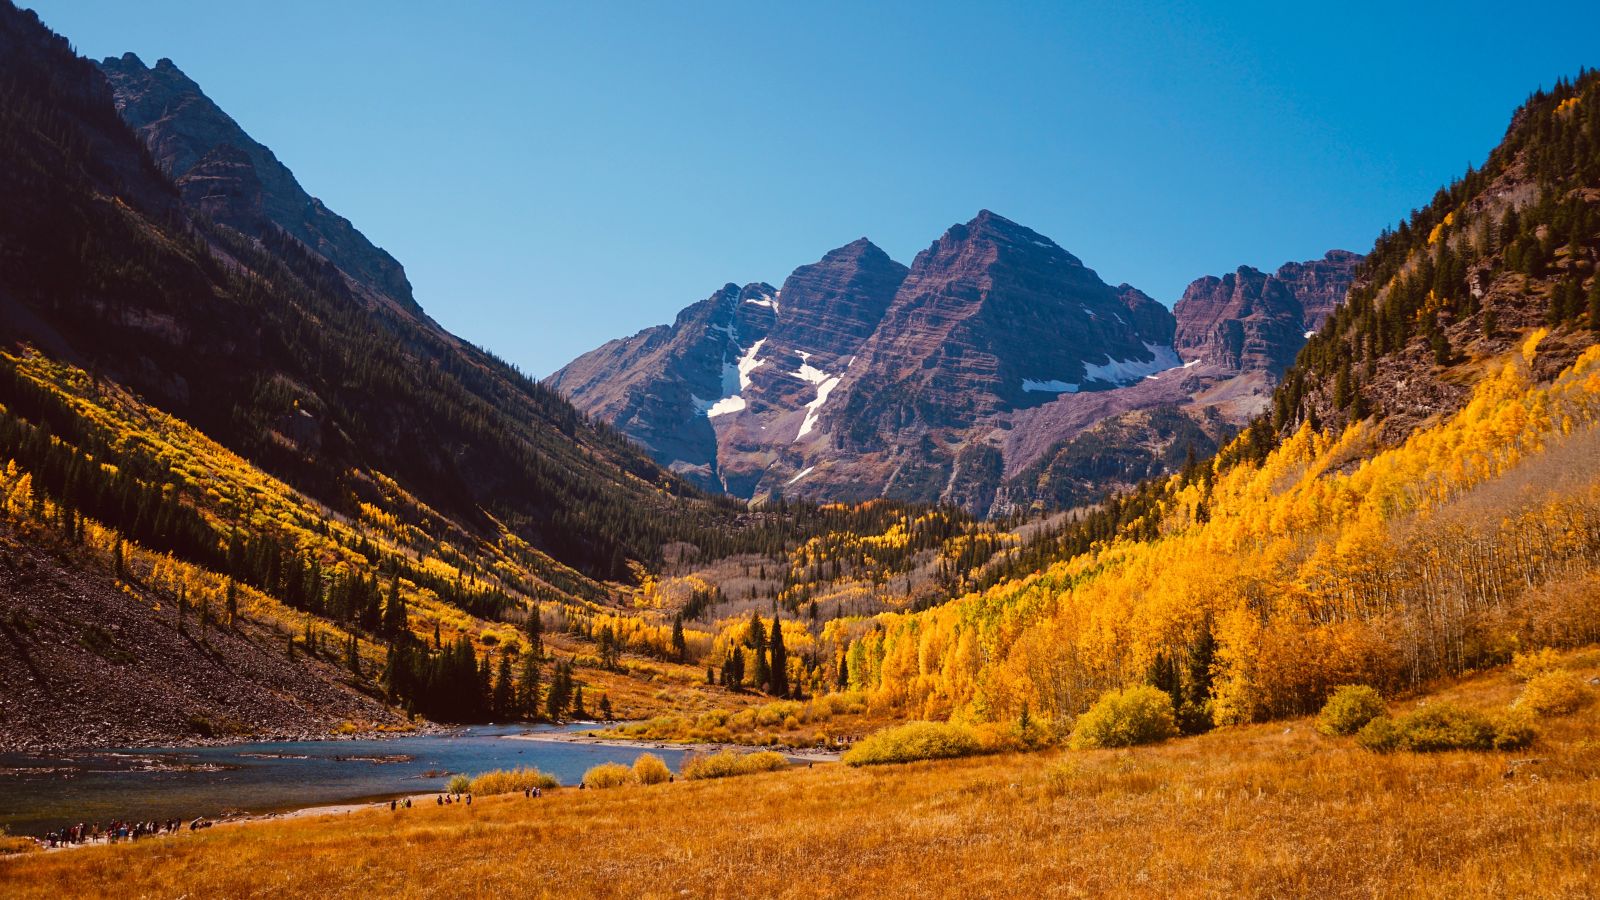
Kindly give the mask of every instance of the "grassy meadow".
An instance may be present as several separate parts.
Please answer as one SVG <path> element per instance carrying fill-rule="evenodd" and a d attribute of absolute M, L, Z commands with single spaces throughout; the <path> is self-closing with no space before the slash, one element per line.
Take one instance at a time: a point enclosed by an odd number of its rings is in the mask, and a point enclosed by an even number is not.
<path fill-rule="evenodd" d="M 826 764 L 731 778 L 579 791 L 567 787 L 534 801 L 516 794 L 392 813 L 385 809 L 236 825 L 128 846 L 23 854 L 0 861 L 0 894 L 7 897 L 496 896 L 676 897 L 813 896 L 1306 896 L 1329 897 L 1593 896 L 1600 867 L 1600 704 L 1590 702 L 1575 713 L 1538 719 L 1539 740 L 1527 751 L 1376 754 L 1317 731 L 1314 717 L 1241 727 L 1125 750 L 1059 750 L 863 768 Z M 1525 688 L 1517 674 L 1503 669 L 1449 683 L 1425 697 L 1390 702 L 1395 713 L 1444 702 L 1486 711 L 1505 709 Z M 1600 675 L 1600 652 L 1568 654 L 1566 666 L 1586 682 Z"/>

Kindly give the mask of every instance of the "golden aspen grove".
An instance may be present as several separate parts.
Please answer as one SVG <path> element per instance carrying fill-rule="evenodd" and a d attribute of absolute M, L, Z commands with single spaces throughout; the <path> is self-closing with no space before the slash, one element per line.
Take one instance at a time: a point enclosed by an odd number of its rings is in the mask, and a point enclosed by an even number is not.
<path fill-rule="evenodd" d="M 87 58 L 33 12 L 0 0 L 0 605 L 0 897 L 1552 896 L 1600 896 L 1600 72 L 1586 68 L 1528 96 L 1489 155 L 1356 252 L 1194 280 L 1175 304 L 1102 279 L 1061 245 L 985 209 L 902 265 L 863 237 L 775 282 L 730 283 L 665 324 L 609 341 L 540 381 L 425 315 L 400 264 L 325 206 L 169 59 Z"/>

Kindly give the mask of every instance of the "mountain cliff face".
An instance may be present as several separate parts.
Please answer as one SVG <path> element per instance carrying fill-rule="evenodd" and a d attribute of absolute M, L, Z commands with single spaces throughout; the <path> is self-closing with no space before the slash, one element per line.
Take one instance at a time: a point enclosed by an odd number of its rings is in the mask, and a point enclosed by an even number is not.
<path fill-rule="evenodd" d="M 650 449 L 665 466 L 707 488 L 720 489 L 716 436 L 710 417 L 728 414 L 741 404 L 741 388 L 748 385 L 751 364 L 746 352 L 766 338 L 776 320 L 773 287 L 761 283 L 740 287 L 730 283 L 709 297 L 683 310 L 672 325 L 649 328 L 629 338 L 612 341 L 577 359 L 550 379 L 549 385 L 566 394 L 592 416 L 610 422 Z"/>
<path fill-rule="evenodd" d="M 1281 377 L 1305 342 L 1346 294 L 1361 256 L 1336 249 L 1320 260 L 1286 264 L 1270 276 L 1246 265 L 1223 277 L 1206 276 L 1191 283 L 1173 310 L 1177 323 L 1174 345 L 1185 360 L 1200 360 L 1240 371 L 1266 371 Z"/>
<path fill-rule="evenodd" d="M 1129 284 L 1108 285 L 1073 255 L 1038 233 L 986 210 L 969 222 L 953 226 L 906 269 L 863 238 L 796 270 L 775 293 L 765 285 L 729 286 L 679 315 L 677 321 L 604 346 L 575 360 L 547 380 L 586 412 L 619 427 L 663 464 L 705 486 L 743 497 L 787 496 L 851 502 L 884 496 L 906 501 L 955 503 L 977 514 L 1071 507 L 1215 449 L 1268 404 L 1274 386 L 1313 326 L 1338 302 L 1360 257 L 1340 250 L 1268 275 L 1250 268 L 1193 283 L 1174 311 Z"/>
<path fill-rule="evenodd" d="M 883 494 L 909 500 L 958 502 L 975 511 L 988 512 L 1001 469 L 999 445 L 1015 411 L 1046 405 L 1064 395 L 1115 388 L 1179 364 L 1170 346 L 1171 314 L 1132 288 L 1112 288 L 1071 254 L 1039 234 L 985 210 L 969 223 L 954 226 L 916 259 L 879 326 L 841 380 L 838 400 L 823 406 L 816 429 L 803 436 L 796 457 L 772 469 L 763 488 L 853 500 Z"/>
<path fill-rule="evenodd" d="M 667 467 L 706 487 L 744 497 L 786 496 L 849 501 L 885 496 L 903 500 L 955 503 L 979 514 L 1077 505 L 1197 453 L 1205 456 L 1265 406 L 1278 376 L 1304 340 L 1303 333 L 1345 286 L 1355 255 L 1333 250 L 1322 260 L 1286 265 L 1273 277 L 1246 268 L 1225 278 L 1197 281 L 1175 314 L 1131 284 L 1108 285 L 1074 256 L 1040 234 L 986 210 L 969 222 L 953 226 L 906 268 L 862 238 L 796 270 L 776 292 L 765 284 L 729 285 L 666 324 L 603 346 L 575 360 L 546 381 L 591 415 L 614 424 Z"/>
<path fill-rule="evenodd" d="M 614 425 L 647 448 L 661 464 L 704 486 L 749 498 L 770 466 L 796 439 L 815 430 L 817 410 L 839 383 L 839 375 L 879 325 L 907 270 L 862 238 L 828 253 L 818 262 L 800 267 L 776 290 L 767 284 L 728 285 L 711 297 L 684 310 L 671 325 L 654 327 L 581 356 L 546 380 L 586 412 Z"/>
<path fill-rule="evenodd" d="M 112 89 L 117 110 L 144 143 L 156 163 L 175 183 L 186 205 L 213 220 L 258 239 L 279 228 L 337 267 L 355 284 L 415 314 L 421 313 L 400 262 L 373 244 L 350 223 L 307 192 L 271 150 L 253 139 L 169 59 L 162 58 L 150 69 L 134 53 L 102 60 L 99 65 Z"/>

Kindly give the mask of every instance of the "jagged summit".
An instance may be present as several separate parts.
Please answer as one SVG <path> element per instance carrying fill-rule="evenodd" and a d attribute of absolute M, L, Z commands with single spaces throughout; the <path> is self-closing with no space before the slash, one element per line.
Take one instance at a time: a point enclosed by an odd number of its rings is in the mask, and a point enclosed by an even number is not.
<path fill-rule="evenodd" d="M 359 230 L 307 192 L 271 150 L 255 140 L 170 59 L 160 58 L 152 69 L 132 52 L 98 63 L 113 91 L 117 109 L 145 144 L 156 163 L 174 180 L 186 203 L 216 221 L 259 240 L 280 229 L 338 267 L 359 290 L 420 316 L 421 312 L 402 266 L 391 255 L 371 243 Z"/>

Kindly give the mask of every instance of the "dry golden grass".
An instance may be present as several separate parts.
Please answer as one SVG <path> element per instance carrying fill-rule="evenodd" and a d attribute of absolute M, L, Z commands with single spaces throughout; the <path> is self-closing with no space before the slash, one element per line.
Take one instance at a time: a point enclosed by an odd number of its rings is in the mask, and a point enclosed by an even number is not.
<path fill-rule="evenodd" d="M 826 764 L 740 778 L 594 791 L 561 790 L 541 800 L 490 797 L 470 806 L 370 809 L 345 815 L 246 825 L 134 845 L 21 856 L 0 862 L 0 895 L 17 898 L 181 896 L 570 896 L 605 897 L 1230 895 L 1335 897 L 1594 896 L 1600 853 L 1600 713 L 1593 707 L 1547 723 L 1540 743 L 1528 753 L 1368 754 L 1347 739 L 1319 736 L 1310 718 L 1228 730 L 1147 748 L 1012 755 L 861 769 Z M 1512 701 L 1521 685 L 1504 671 L 1462 681 L 1429 698 L 1488 710 Z M 1600 672 L 1593 659 L 1579 670 L 1587 680 Z"/>

